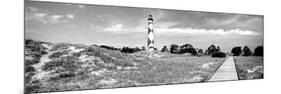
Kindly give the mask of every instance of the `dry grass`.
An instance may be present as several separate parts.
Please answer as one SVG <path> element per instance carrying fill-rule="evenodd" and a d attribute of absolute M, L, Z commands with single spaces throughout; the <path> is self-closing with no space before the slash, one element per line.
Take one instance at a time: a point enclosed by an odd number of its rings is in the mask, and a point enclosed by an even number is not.
<path fill-rule="evenodd" d="M 150 59 L 149 58 L 147 63 L 146 64 L 142 64 L 137 67 L 140 69 L 129 71 L 120 71 L 109 74 L 107 74 L 107 76 L 117 80 L 120 82 L 113 85 L 115 87 L 139 86 L 144 85 L 156 85 L 167 84 L 188 83 L 205 82 L 207 79 L 224 60 L 225 59 L 219 58 L 204 57 L 188 56 L 187 57 L 183 56 L 181 57 L 165 58 Z M 204 67 L 202 66 L 206 66 L 206 63 L 208 67 Z"/>
<path fill-rule="evenodd" d="M 87 46 L 79 46 L 64 44 L 60 44 L 43 50 L 49 52 L 41 56 L 45 58 L 42 58 L 35 63 L 30 64 L 27 62 L 25 63 L 31 66 L 30 70 L 27 70 L 25 74 L 26 75 L 25 80 L 26 93 L 33 92 L 39 92 L 60 91 L 71 90 L 94 89 L 105 88 L 124 87 L 128 87 L 150 85 L 175 84 L 180 83 L 189 83 L 202 82 L 206 81 L 215 70 L 221 65 L 225 58 L 212 58 L 209 56 L 203 56 L 199 57 L 195 56 L 177 55 L 166 53 L 156 52 L 151 58 L 149 53 L 143 52 L 136 53 L 130 54 L 125 54 L 117 51 L 113 51 L 97 47 L 98 46 L 85 47 Z M 29 60 L 32 60 L 32 58 L 25 58 Z M 64 52 L 62 54 L 59 52 Z M 28 55 L 33 55 L 29 53 Z M 81 49 L 78 51 L 76 50 Z"/>
<path fill-rule="evenodd" d="M 257 79 L 263 79 L 263 72 L 264 74 L 263 67 L 263 57 L 257 56 L 238 56 L 234 57 L 236 68 L 238 75 L 240 80 Z"/>

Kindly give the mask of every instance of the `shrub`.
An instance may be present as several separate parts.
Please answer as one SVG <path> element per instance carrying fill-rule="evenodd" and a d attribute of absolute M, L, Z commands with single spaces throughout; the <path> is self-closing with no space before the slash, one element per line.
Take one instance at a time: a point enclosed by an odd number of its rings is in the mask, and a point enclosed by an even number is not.
<path fill-rule="evenodd" d="M 207 55 L 211 55 L 211 54 L 217 53 L 219 49 L 217 49 L 217 47 L 213 44 L 211 46 L 208 47 L 208 49 L 206 49 L 206 52 L 205 52 Z M 219 48 L 219 47 L 218 48 Z"/>
<path fill-rule="evenodd" d="M 48 54 L 48 52 L 46 51 L 41 51 L 40 54 L 43 55 Z"/>
<path fill-rule="evenodd" d="M 242 52 L 241 47 L 234 47 L 233 49 L 232 47 L 231 53 L 235 56 L 239 56 Z"/>
<path fill-rule="evenodd" d="M 51 50 L 50 48 L 50 51 L 55 51 L 59 50 L 68 49 L 69 44 L 57 44 L 53 46 Z"/>
<path fill-rule="evenodd" d="M 29 40 L 25 40 L 25 46 L 26 48 L 31 50 L 33 52 L 40 54 L 44 54 L 47 52 L 41 52 L 47 49 L 46 47 L 45 49 L 45 47 L 41 45 L 41 42 L 37 42 L 32 40 L 27 39 Z"/>
<path fill-rule="evenodd" d="M 168 48 L 166 47 L 168 46 L 164 46 L 161 51 L 162 52 L 169 52 Z"/>
<path fill-rule="evenodd" d="M 135 48 L 123 47 L 121 50 L 121 52 L 126 53 L 132 53 L 136 52 L 141 51 L 141 49 L 137 47 Z"/>
<path fill-rule="evenodd" d="M 39 59 L 33 59 L 31 60 L 25 60 L 25 66 L 28 66 L 33 65 L 39 63 Z"/>
<path fill-rule="evenodd" d="M 143 46 L 141 48 L 142 51 L 146 50 L 146 48 L 147 47 Z"/>
<path fill-rule="evenodd" d="M 57 80 L 65 78 L 75 77 L 77 75 L 73 72 L 65 72 L 63 73 L 62 73 L 57 76 L 53 77 L 48 80 L 52 81 Z"/>
<path fill-rule="evenodd" d="M 179 53 L 182 54 L 187 53 L 191 53 L 192 55 L 196 55 L 197 53 L 197 52 L 195 48 L 183 48 L 185 49 L 181 49 Z"/>
<path fill-rule="evenodd" d="M 170 47 L 170 53 L 175 53 L 175 54 L 179 52 L 180 50 L 179 51 L 179 46 L 175 44 L 171 44 Z"/>
<path fill-rule="evenodd" d="M 203 54 L 203 50 L 201 49 L 199 49 L 197 53 L 199 54 Z"/>
<path fill-rule="evenodd" d="M 111 46 L 103 45 L 102 45 L 99 47 L 111 50 L 121 50 L 119 48 L 115 48 Z"/>
<path fill-rule="evenodd" d="M 252 52 L 248 46 L 244 46 L 243 49 L 243 56 L 249 56 L 253 53 Z"/>
<path fill-rule="evenodd" d="M 255 48 L 254 53 L 255 56 L 263 56 L 263 46 L 259 46 Z"/>
<path fill-rule="evenodd" d="M 218 52 L 213 54 L 212 53 L 212 57 L 222 58 L 226 57 L 226 54 L 222 52 Z"/>
<path fill-rule="evenodd" d="M 57 52 L 53 53 L 48 57 L 51 58 L 58 58 L 62 55 L 67 54 L 69 53 L 67 51 L 63 51 L 61 52 Z"/>
<path fill-rule="evenodd" d="M 25 70 L 24 68 L 25 73 L 30 72 L 34 72 L 36 70 L 31 66 L 24 65 L 26 66 L 24 66 Z"/>
<path fill-rule="evenodd" d="M 79 66 L 78 64 L 82 63 L 79 61 L 78 60 L 76 57 L 70 56 L 66 56 L 68 57 L 63 57 L 56 60 L 51 61 L 45 64 L 43 68 L 41 69 L 46 70 L 52 70 L 56 68 L 57 67 L 62 67 L 66 70 L 73 71 L 78 70 L 76 69 L 80 67 Z"/>

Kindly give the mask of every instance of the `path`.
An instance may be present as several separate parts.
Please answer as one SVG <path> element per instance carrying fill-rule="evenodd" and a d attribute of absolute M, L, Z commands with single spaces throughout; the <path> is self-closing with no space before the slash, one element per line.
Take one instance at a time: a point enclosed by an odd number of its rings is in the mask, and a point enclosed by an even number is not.
<path fill-rule="evenodd" d="M 210 81 L 225 81 L 234 80 L 238 80 L 238 78 L 234 62 L 233 57 L 229 57 L 220 67 L 209 80 Z"/>

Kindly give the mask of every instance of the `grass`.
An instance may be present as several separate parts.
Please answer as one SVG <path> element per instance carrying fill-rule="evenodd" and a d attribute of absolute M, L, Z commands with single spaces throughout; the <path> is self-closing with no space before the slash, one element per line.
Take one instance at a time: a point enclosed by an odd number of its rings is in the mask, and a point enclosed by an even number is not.
<path fill-rule="evenodd" d="M 148 59 L 149 63 L 144 61 L 140 62 L 136 62 L 138 65 L 138 69 L 126 70 L 122 70 L 108 71 L 104 72 L 100 75 L 82 75 L 73 79 L 80 79 L 80 77 L 87 76 L 87 79 L 81 80 L 76 81 L 76 80 L 71 81 L 71 83 L 67 82 L 68 83 L 61 83 L 51 82 L 50 86 L 54 86 L 60 90 L 93 89 L 103 88 L 122 87 L 132 87 L 136 86 L 155 85 L 171 84 L 186 83 L 204 82 L 215 70 L 225 59 L 219 58 L 204 57 L 200 57 L 190 56 L 186 57 L 181 57 L 167 58 L 161 59 L 163 58 L 155 59 Z M 213 63 L 207 68 L 203 68 L 202 65 L 210 63 L 211 62 Z M 74 82 L 76 84 L 70 84 Z"/>
<path fill-rule="evenodd" d="M 188 83 L 203 82 L 207 80 L 207 79 L 224 60 L 225 59 L 217 58 L 206 57 L 186 56 L 188 57 L 181 56 L 183 57 L 163 58 L 154 59 L 148 60 L 152 63 L 143 64 L 137 67 L 139 68 L 139 69 L 131 71 L 120 71 L 115 73 L 107 74 L 107 76 L 117 80 L 121 82 L 116 84 L 112 86 L 117 87 L 136 86 L 147 85 L 156 85 L 167 84 Z M 208 68 L 203 68 L 202 66 L 209 63 L 212 62 L 212 64 L 208 66 L 210 67 Z"/>
<path fill-rule="evenodd" d="M 263 67 L 263 57 L 257 56 L 235 56 L 234 58 L 237 72 L 239 77 L 239 80 L 257 79 L 263 79 L 263 72 L 264 74 Z"/>
<path fill-rule="evenodd" d="M 179 57 L 165 58 L 161 58 L 153 59 L 149 58 L 142 60 L 134 60 L 136 64 L 137 69 L 128 69 L 112 70 L 104 68 L 106 70 L 102 71 L 100 69 L 91 71 L 87 71 L 83 74 L 78 75 L 76 74 L 62 73 L 49 81 L 44 83 L 40 88 L 36 90 L 36 92 L 59 91 L 70 90 L 93 89 L 105 88 L 124 87 L 130 87 L 141 86 L 154 85 L 173 84 L 186 83 L 190 83 L 203 82 L 207 80 L 210 75 L 214 72 L 225 59 L 226 58 L 213 58 L 205 56 L 201 57 L 193 56 L 183 56 Z M 91 72 L 97 72 L 100 71 L 99 75 L 95 74 L 91 74 Z M 205 67 L 201 67 L 205 64 L 209 64 L 207 68 Z M 38 86 L 39 82 L 33 86 Z M 85 70 L 87 69 L 82 69 Z"/>
<path fill-rule="evenodd" d="M 60 91 L 71 90 L 94 89 L 104 88 L 125 87 L 130 87 L 152 85 L 174 84 L 183 83 L 190 83 L 203 82 L 207 80 L 215 71 L 222 63 L 226 58 L 213 58 L 209 56 L 200 56 L 202 57 L 183 55 L 178 55 L 166 53 L 157 52 L 151 57 L 147 56 L 151 54 L 144 52 L 140 52 L 129 54 L 119 52 L 101 48 L 96 46 L 90 46 L 86 47 L 82 46 L 79 46 L 79 50 L 81 48 L 85 50 L 79 52 L 75 52 L 68 50 L 70 46 L 77 46 L 73 45 L 63 44 L 53 45 L 53 48 L 35 50 L 39 52 L 42 50 L 49 52 L 46 54 L 42 55 L 42 57 L 46 57 L 48 61 L 41 61 L 45 59 L 35 58 L 30 58 L 26 60 L 25 87 L 25 92 L 41 92 Z M 32 65 L 39 65 L 42 67 L 34 67 L 36 69 L 32 69 Z M 33 50 L 32 53 L 26 55 L 33 55 Z M 41 44 L 35 44 L 39 47 Z M 36 62 L 31 62 L 32 60 L 36 60 Z M 61 52 L 66 50 L 67 52 Z M 63 54 L 67 53 L 67 55 Z M 45 79 L 38 79 L 43 78 Z"/>

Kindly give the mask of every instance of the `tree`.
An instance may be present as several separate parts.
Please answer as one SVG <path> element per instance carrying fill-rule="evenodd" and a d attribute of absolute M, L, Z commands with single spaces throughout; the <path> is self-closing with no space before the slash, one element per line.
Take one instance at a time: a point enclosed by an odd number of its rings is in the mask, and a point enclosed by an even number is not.
<path fill-rule="evenodd" d="M 218 52 L 213 54 L 212 53 L 212 57 L 222 58 L 226 57 L 226 54 L 222 52 Z"/>
<path fill-rule="evenodd" d="M 143 46 L 141 48 L 142 51 L 146 50 L 146 48 L 147 47 Z"/>
<path fill-rule="evenodd" d="M 199 54 L 203 54 L 204 53 L 202 49 L 199 49 L 197 53 Z"/>
<path fill-rule="evenodd" d="M 216 54 L 218 52 L 221 52 L 220 47 L 221 46 L 217 46 L 216 50 Z"/>
<path fill-rule="evenodd" d="M 154 47 L 153 46 L 154 51 L 158 51 L 158 49 Z"/>
<path fill-rule="evenodd" d="M 136 47 L 135 49 L 134 47 L 134 52 L 137 52 L 142 50 L 138 47 Z"/>
<path fill-rule="evenodd" d="M 210 45 L 206 51 L 206 54 L 210 55 L 218 52 L 217 48 L 213 43 L 211 46 Z M 218 48 L 220 49 L 219 46 Z"/>
<path fill-rule="evenodd" d="M 248 46 L 244 46 L 243 49 L 243 56 L 249 56 L 253 53 L 252 52 Z"/>
<path fill-rule="evenodd" d="M 161 51 L 162 52 L 169 52 L 168 48 L 166 47 L 168 46 L 164 46 Z"/>
<path fill-rule="evenodd" d="M 255 56 L 263 56 L 263 46 L 259 46 L 255 48 L 254 53 Z"/>
<path fill-rule="evenodd" d="M 197 53 L 196 49 L 194 48 L 193 47 L 191 44 L 186 44 L 181 46 L 180 47 L 179 54 L 190 53 L 193 55 L 196 55 Z"/>
<path fill-rule="evenodd" d="M 179 46 L 175 44 L 171 44 L 170 47 L 170 53 L 175 53 L 175 54 L 179 52 Z"/>
<path fill-rule="evenodd" d="M 119 48 L 115 48 L 111 46 L 104 45 L 100 45 L 101 48 L 103 48 L 111 50 L 121 50 Z"/>
<path fill-rule="evenodd" d="M 123 47 L 120 51 L 124 53 L 132 53 L 137 52 L 142 50 L 138 47 L 132 48 L 127 47 Z"/>
<path fill-rule="evenodd" d="M 204 53 L 206 55 L 208 55 L 208 49 L 206 49 Z"/>
<path fill-rule="evenodd" d="M 192 48 L 194 47 L 190 44 L 186 44 L 181 46 L 180 45 L 180 49 L 187 49 Z"/>
<path fill-rule="evenodd" d="M 234 56 L 239 56 L 242 52 L 241 47 L 234 47 L 233 49 L 232 47 L 231 54 L 232 52 Z"/>
<path fill-rule="evenodd" d="M 195 48 L 190 48 L 189 51 L 192 55 L 197 55 L 197 52 Z"/>

